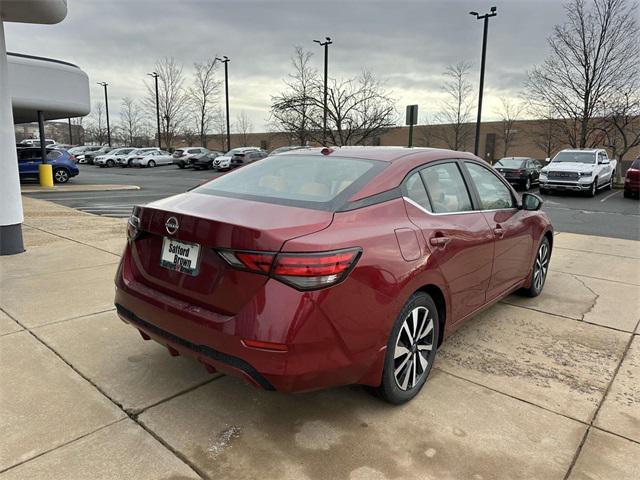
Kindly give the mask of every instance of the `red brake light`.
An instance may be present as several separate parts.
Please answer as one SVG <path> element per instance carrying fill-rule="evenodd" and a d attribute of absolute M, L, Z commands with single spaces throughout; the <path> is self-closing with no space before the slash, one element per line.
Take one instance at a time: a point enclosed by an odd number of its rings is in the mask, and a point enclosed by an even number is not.
<path fill-rule="evenodd" d="M 311 277 L 315 276 L 340 274 L 349 268 L 354 258 L 356 252 L 351 252 L 328 254 L 303 254 L 299 255 L 295 254 L 291 255 L 283 254 L 279 255 L 273 270 L 273 275 L 287 275 Z"/>
<path fill-rule="evenodd" d="M 307 290 L 320 288 L 332 285 L 342 281 L 353 267 L 361 254 L 360 248 L 313 253 L 288 253 L 250 252 L 223 250 L 218 251 L 219 255 L 233 267 L 267 275 L 301 290 Z"/>
<path fill-rule="evenodd" d="M 236 252 L 235 255 L 244 265 L 247 269 L 267 273 L 269 272 L 274 258 L 274 254 L 266 253 L 240 252 Z"/>

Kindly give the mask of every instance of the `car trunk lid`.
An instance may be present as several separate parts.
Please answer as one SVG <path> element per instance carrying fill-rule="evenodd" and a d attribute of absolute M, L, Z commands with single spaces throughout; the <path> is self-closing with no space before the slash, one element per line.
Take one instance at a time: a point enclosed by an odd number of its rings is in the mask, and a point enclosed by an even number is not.
<path fill-rule="evenodd" d="M 322 230 L 330 224 L 333 218 L 332 212 L 307 209 L 192 192 L 188 192 L 141 207 L 137 212 L 142 233 L 132 246 L 132 255 L 137 268 L 137 281 L 193 304 L 224 314 L 232 315 L 238 312 L 264 284 L 269 279 L 266 275 L 231 268 L 218 254 L 217 250 L 242 250 L 278 252 L 286 240 Z M 196 276 L 175 271 L 160 265 L 165 237 L 189 245 L 196 244 L 200 245 Z M 174 234 L 168 233 L 166 224 L 169 219 L 174 219 L 178 227 Z"/>

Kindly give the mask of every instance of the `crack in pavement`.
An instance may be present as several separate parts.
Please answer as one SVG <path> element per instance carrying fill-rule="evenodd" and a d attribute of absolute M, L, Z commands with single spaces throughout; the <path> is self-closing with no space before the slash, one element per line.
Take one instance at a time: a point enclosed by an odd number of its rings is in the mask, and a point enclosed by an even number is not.
<path fill-rule="evenodd" d="M 582 313 L 582 317 L 581 319 L 583 322 L 586 316 L 587 315 L 592 312 L 596 305 L 600 297 L 601 296 L 597 293 L 590 287 L 581 279 L 577 275 L 573 274 L 571 276 L 575 279 L 581 284 L 590 292 L 594 295 L 594 297 L 591 305 L 588 310 Z"/>

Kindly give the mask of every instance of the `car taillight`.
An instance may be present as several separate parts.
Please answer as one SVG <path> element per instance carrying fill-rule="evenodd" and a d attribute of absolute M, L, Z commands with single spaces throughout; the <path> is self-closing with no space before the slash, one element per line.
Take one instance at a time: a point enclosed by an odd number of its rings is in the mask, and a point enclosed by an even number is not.
<path fill-rule="evenodd" d="M 333 285 L 343 280 L 355 265 L 362 252 L 359 248 L 313 253 L 279 253 L 218 250 L 220 256 L 233 267 L 267 275 L 300 290 L 311 290 Z"/>
<path fill-rule="evenodd" d="M 127 225 L 127 237 L 129 242 L 132 242 L 139 237 L 141 231 L 140 230 L 139 207 L 134 207 L 131 215 L 129 218 Z"/>

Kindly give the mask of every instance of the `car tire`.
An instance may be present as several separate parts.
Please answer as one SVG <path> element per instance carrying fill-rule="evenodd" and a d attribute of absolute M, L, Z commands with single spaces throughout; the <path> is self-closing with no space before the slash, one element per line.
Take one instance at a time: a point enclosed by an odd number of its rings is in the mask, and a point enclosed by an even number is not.
<path fill-rule="evenodd" d="M 416 396 L 422 388 L 427 379 L 434 362 L 439 338 L 439 320 L 437 307 L 431 296 L 424 292 L 414 293 L 404 306 L 395 321 L 388 340 L 381 383 L 379 387 L 373 389 L 373 393 L 387 402 L 397 405 L 407 402 Z"/>
<path fill-rule="evenodd" d="M 547 188 L 540 187 L 539 189 L 539 193 L 543 195 L 545 195 L 549 193 L 549 190 L 545 189 Z"/>
<path fill-rule="evenodd" d="M 587 194 L 590 197 L 595 197 L 595 196 L 597 192 L 597 188 L 598 178 L 596 177 L 593 182 L 590 186 L 589 190 Z"/>
<path fill-rule="evenodd" d="M 149 160 L 147 164 L 148 167 L 152 168 L 156 166 L 156 162 L 153 160 Z"/>
<path fill-rule="evenodd" d="M 106 166 L 109 168 L 111 168 L 115 166 L 115 164 L 114 160 L 109 159 L 108 161 L 107 159 Z"/>
<path fill-rule="evenodd" d="M 527 192 L 528 191 L 531 189 L 531 178 L 529 177 L 528 176 L 524 184 L 523 185 L 523 191 Z"/>
<path fill-rule="evenodd" d="M 127 162 L 126 166 L 131 168 L 132 166 L 132 159 L 129 159 Z"/>
<path fill-rule="evenodd" d="M 537 297 L 543 290 L 549 267 L 551 252 L 550 244 L 548 239 L 545 235 L 540 243 L 535 257 L 531 272 L 530 283 L 530 287 L 521 289 L 522 294 L 529 297 Z"/>
<path fill-rule="evenodd" d="M 63 168 L 60 168 L 53 171 L 53 178 L 56 184 L 57 183 L 67 183 L 70 177 L 68 170 L 67 170 Z"/>
<path fill-rule="evenodd" d="M 613 190 L 614 186 L 615 176 L 615 172 L 614 170 L 611 174 L 610 180 L 607 189 L 609 190 Z"/>
<path fill-rule="evenodd" d="M 185 163 L 183 162 L 181 162 L 177 164 L 180 169 L 184 169 L 185 167 Z"/>

